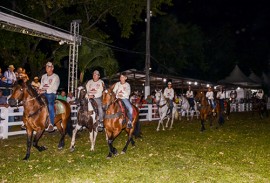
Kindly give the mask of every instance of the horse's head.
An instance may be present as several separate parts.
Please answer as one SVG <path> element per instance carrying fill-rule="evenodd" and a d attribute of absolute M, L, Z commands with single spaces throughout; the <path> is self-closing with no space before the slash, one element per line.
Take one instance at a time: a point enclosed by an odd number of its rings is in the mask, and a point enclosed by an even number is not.
<path fill-rule="evenodd" d="M 155 90 L 155 100 L 157 104 L 160 102 L 163 96 L 162 91 L 162 89 L 158 90 Z"/>
<path fill-rule="evenodd" d="M 206 100 L 205 96 L 205 92 L 202 90 L 198 90 L 198 91 L 195 97 L 194 96 L 195 101 L 197 101 L 202 102 L 204 98 Z"/>
<path fill-rule="evenodd" d="M 17 106 L 18 103 L 24 99 L 25 95 L 26 91 L 27 93 L 27 87 L 28 89 L 26 82 L 23 82 L 25 81 L 21 79 L 17 81 L 14 85 L 13 90 L 12 88 L 12 93 L 8 100 L 9 105 L 12 106 Z"/>
<path fill-rule="evenodd" d="M 87 91 L 85 87 L 83 86 L 79 86 L 77 89 L 77 94 L 75 98 L 76 98 L 76 103 L 80 103 L 81 100 L 84 99 L 87 93 Z"/>
<path fill-rule="evenodd" d="M 105 89 L 102 94 L 102 108 L 105 110 L 107 110 L 110 105 L 115 102 L 116 98 L 116 96 L 112 89 L 110 87 L 109 89 Z"/>

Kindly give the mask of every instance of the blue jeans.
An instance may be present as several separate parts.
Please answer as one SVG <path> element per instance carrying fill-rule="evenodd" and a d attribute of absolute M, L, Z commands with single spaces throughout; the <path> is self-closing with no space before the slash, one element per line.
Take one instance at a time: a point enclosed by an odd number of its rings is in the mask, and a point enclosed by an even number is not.
<path fill-rule="evenodd" d="M 129 100 L 130 99 L 122 99 L 122 100 L 124 103 L 128 111 L 128 116 L 130 121 L 132 122 L 132 117 L 133 109 L 131 104 Z"/>
<path fill-rule="evenodd" d="M 101 123 L 103 120 L 103 115 L 104 117 L 102 106 L 102 102 L 101 97 L 99 98 L 94 98 L 94 99 L 98 106 L 99 120 Z"/>
<path fill-rule="evenodd" d="M 48 103 L 49 115 L 51 124 L 54 125 L 54 119 L 55 115 L 54 104 L 56 98 L 56 94 L 52 93 L 48 94 L 49 93 L 45 93 L 45 97 L 47 98 Z"/>

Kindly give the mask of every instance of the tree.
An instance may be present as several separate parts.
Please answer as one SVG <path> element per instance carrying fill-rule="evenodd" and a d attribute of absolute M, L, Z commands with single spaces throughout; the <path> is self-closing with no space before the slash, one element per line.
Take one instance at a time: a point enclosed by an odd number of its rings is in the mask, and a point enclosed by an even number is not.
<path fill-rule="evenodd" d="M 110 42 L 109 35 L 105 33 L 100 27 L 104 27 L 104 23 L 109 27 L 108 17 L 113 17 L 116 21 L 121 29 L 121 36 L 128 38 L 133 33 L 132 29 L 135 24 L 143 20 L 141 17 L 146 8 L 146 2 L 142 1 L 132 0 L 128 1 L 124 0 L 114 0 L 110 1 L 106 0 L 101 0 L 97 1 L 89 0 L 72 1 L 68 0 L 43 0 L 39 1 L 33 0 L 13 0 L 3 3 L 4 6 L 12 9 L 18 12 L 55 26 L 68 30 L 71 21 L 75 19 L 82 19 L 81 30 L 81 35 L 82 35 L 88 38 L 99 38 L 103 42 Z M 35 38 L 4 31 L 0 31 L 2 40 L 1 45 L 0 52 L 5 63 L 17 62 L 19 64 L 23 65 L 30 61 L 31 69 L 34 72 L 39 70 L 41 65 L 45 62 L 43 59 L 50 58 L 54 58 L 54 61 L 59 63 L 60 60 L 56 60 L 59 49 L 60 45 L 49 42 L 50 46 L 49 45 L 45 51 L 42 48 L 42 38 Z M 162 5 L 172 5 L 170 0 L 152 0 L 152 11 L 156 14 L 163 14 L 160 10 Z M 19 37 L 14 40 L 21 39 L 14 44 L 4 45 L 13 38 L 11 37 Z M 41 64 L 33 64 L 37 62 Z"/>

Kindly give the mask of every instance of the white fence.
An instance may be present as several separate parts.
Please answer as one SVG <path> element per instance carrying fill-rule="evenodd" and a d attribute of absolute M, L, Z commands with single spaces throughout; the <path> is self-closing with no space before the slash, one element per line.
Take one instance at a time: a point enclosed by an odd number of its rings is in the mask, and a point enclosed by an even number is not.
<path fill-rule="evenodd" d="M 6 139 L 10 136 L 23 134 L 27 134 L 25 130 L 21 130 L 20 126 L 23 124 L 22 119 L 23 111 L 23 107 L 21 106 L 19 107 L 7 107 L 9 108 L 4 107 L 0 107 L 1 114 L 0 129 L 0 139 Z M 140 112 L 139 116 L 139 120 L 142 121 L 152 121 L 159 120 L 159 118 L 157 110 L 157 106 L 154 104 L 143 104 L 143 105 L 139 107 Z M 249 103 L 245 103 L 241 104 L 231 104 L 231 112 L 240 112 L 251 111 L 252 107 L 253 106 Z M 74 124 L 76 124 L 77 116 L 77 109 L 76 105 L 71 105 L 72 111 L 72 113 L 71 118 Z M 270 109 L 270 103 L 268 103 L 266 108 Z M 183 111 L 180 111 L 180 107 L 178 107 L 178 110 L 181 115 Z"/>

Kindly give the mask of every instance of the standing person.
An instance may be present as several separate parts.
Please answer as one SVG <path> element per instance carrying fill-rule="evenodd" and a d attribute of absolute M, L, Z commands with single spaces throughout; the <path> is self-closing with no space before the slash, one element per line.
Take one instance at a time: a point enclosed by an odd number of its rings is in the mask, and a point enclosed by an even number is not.
<path fill-rule="evenodd" d="M 124 104 L 128 111 L 128 116 L 129 120 L 127 124 L 127 128 L 132 128 L 132 121 L 133 109 L 131 104 L 129 100 L 129 98 L 131 91 L 130 85 L 127 81 L 126 83 L 127 77 L 125 73 L 121 73 L 120 76 L 120 81 L 115 84 L 113 91 L 116 95 L 116 98 L 121 99 L 121 100 L 119 100 L 119 104 L 121 108 L 123 113 L 124 119 L 124 121 L 126 117 L 125 114 L 125 109 L 123 105 L 122 107 L 122 102 L 120 101 L 123 101 Z"/>
<path fill-rule="evenodd" d="M 194 94 L 192 90 L 191 91 L 191 86 L 188 86 L 188 89 L 186 93 L 186 96 L 190 105 L 192 111 L 193 109 L 194 111 Z"/>
<path fill-rule="evenodd" d="M 98 70 L 95 70 L 93 73 L 93 79 L 89 80 L 86 85 L 86 88 L 88 95 L 87 97 L 90 99 L 91 102 L 91 99 L 94 100 L 97 105 L 98 113 L 98 120 L 99 122 L 98 127 L 98 131 L 102 132 L 104 127 L 103 122 L 103 117 L 102 100 L 102 93 L 104 89 L 104 83 L 100 78 L 100 74 Z M 97 107 L 95 105 L 91 105 L 95 108 Z"/>
<path fill-rule="evenodd" d="M 165 88 L 164 92 L 164 96 L 169 102 L 170 115 L 172 115 L 173 105 L 174 93 L 174 89 L 172 87 L 172 82 L 168 82 L 168 86 Z"/>
<path fill-rule="evenodd" d="M 208 103 L 209 103 L 212 109 L 212 112 L 214 112 L 215 105 L 214 104 L 214 94 L 211 88 L 212 87 L 208 87 L 208 90 L 206 94 L 206 98 L 208 99 Z"/>
<path fill-rule="evenodd" d="M 51 63 L 53 62 L 47 62 L 46 67 L 46 74 L 43 75 L 41 79 L 41 84 L 38 91 L 39 94 L 44 93 L 45 97 L 47 98 L 49 111 L 50 123 L 46 131 L 51 132 L 55 131 L 54 130 L 54 116 L 55 118 L 54 103 L 56 98 L 56 94 L 59 86 L 60 84 L 60 79 L 58 75 L 53 72 L 54 70 L 54 65 Z"/>

